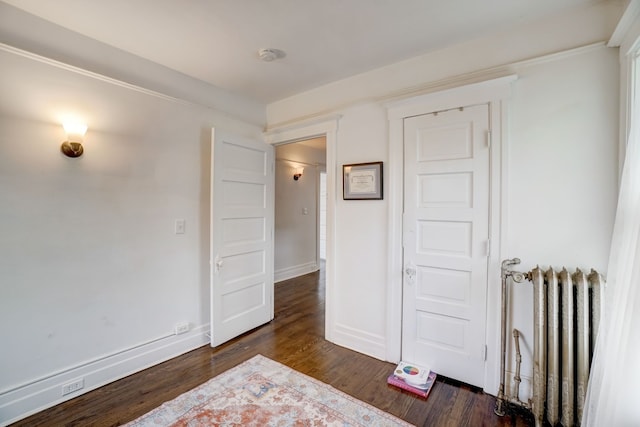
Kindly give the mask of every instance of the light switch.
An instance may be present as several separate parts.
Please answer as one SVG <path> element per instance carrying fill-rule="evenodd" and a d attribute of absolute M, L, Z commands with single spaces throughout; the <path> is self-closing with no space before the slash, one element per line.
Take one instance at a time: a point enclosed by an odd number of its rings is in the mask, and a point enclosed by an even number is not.
<path fill-rule="evenodd" d="M 175 234 L 185 234 L 185 220 L 183 219 L 176 219 L 175 222 Z"/>

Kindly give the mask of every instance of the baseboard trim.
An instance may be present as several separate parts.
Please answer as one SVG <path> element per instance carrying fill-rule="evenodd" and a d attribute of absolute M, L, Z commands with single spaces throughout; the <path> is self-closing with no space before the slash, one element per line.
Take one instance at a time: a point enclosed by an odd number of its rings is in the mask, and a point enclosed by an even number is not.
<path fill-rule="evenodd" d="M 208 324 L 194 328 L 185 334 L 164 337 L 146 344 L 136 346 L 114 354 L 47 377 L 7 391 L 0 394 L 0 426 L 5 426 L 36 413 L 81 395 L 115 381 L 200 347 L 209 343 L 208 333 L 210 328 Z M 80 379 L 84 380 L 84 387 L 78 391 L 62 396 L 62 389 L 63 385 Z"/>
<path fill-rule="evenodd" d="M 333 330 L 332 338 L 332 342 L 336 344 L 381 360 L 385 360 L 386 352 L 386 340 L 384 336 L 374 334 L 344 325 L 337 324 Z"/>
<path fill-rule="evenodd" d="M 319 268 L 317 263 L 314 261 L 308 263 L 302 264 L 295 266 L 280 269 L 274 272 L 274 279 L 275 283 L 286 280 L 306 274 L 317 271 Z"/>

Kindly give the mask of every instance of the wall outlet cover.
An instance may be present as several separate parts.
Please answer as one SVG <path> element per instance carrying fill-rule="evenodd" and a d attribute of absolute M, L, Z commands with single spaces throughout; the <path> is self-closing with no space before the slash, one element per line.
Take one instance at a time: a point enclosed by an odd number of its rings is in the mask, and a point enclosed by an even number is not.
<path fill-rule="evenodd" d="M 81 378 L 77 380 L 66 384 L 62 386 L 62 394 L 63 396 L 74 392 L 84 388 L 84 380 L 85 379 Z"/>
<path fill-rule="evenodd" d="M 181 323 L 177 323 L 174 328 L 174 332 L 176 336 L 177 335 L 185 333 L 189 331 L 189 323 L 187 322 L 183 322 Z"/>

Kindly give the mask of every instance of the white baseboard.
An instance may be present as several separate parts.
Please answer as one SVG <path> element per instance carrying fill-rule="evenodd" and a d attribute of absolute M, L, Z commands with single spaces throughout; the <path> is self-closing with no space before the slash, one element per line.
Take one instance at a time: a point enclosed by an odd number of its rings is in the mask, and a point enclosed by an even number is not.
<path fill-rule="evenodd" d="M 38 412 L 145 369 L 205 345 L 211 342 L 207 336 L 209 325 L 201 325 L 184 334 L 167 336 L 142 345 L 136 346 L 65 371 L 0 393 L 0 426 L 5 426 Z M 84 380 L 84 388 L 63 396 L 62 391 L 63 385 L 80 380 Z"/>
<path fill-rule="evenodd" d="M 385 337 L 367 332 L 343 325 L 336 324 L 332 332 L 332 342 L 336 344 L 381 360 L 385 360 L 386 350 L 385 341 Z"/>
<path fill-rule="evenodd" d="M 317 271 L 319 269 L 318 265 L 315 260 L 308 263 L 302 264 L 295 266 L 283 268 L 278 270 L 274 272 L 274 280 L 276 283 L 285 280 L 300 276 L 306 274 Z"/>

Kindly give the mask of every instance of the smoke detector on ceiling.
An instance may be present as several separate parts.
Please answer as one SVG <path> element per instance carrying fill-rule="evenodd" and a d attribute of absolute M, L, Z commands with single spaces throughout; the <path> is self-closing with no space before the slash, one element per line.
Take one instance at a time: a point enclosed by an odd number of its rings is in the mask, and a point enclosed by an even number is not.
<path fill-rule="evenodd" d="M 283 51 L 278 49 L 270 48 L 262 48 L 258 50 L 258 55 L 261 60 L 266 62 L 270 62 L 275 60 L 284 58 L 287 54 Z"/>

